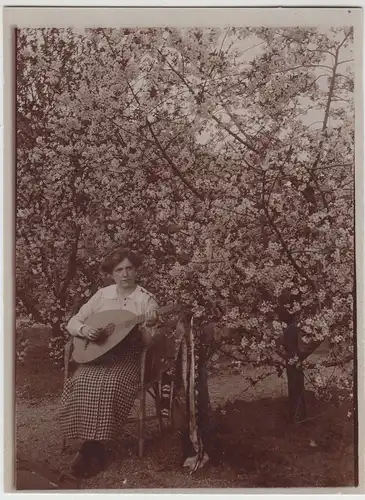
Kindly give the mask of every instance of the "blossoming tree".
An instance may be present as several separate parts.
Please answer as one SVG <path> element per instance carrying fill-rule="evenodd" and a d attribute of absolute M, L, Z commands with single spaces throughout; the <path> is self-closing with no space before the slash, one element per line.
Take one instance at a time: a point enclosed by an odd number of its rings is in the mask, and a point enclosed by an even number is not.
<path fill-rule="evenodd" d="M 241 360 L 287 372 L 293 415 L 304 416 L 304 366 L 308 357 L 323 340 L 328 339 L 333 346 L 328 363 L 340 364 L 353 359 L 354 250 L 353 245 L 353 78 L 350 61 L 352 30 L 335 28 L 325 34 L 313 29 L 210 29 L 94 29 L 79 33 L 51 30 L 21 32 L 18 41 L 18 167 L 17 272 L 19 305 L 36 320 L 51 325 L 57 340 L 68 314 L 98 286 L 97 268 L 100 257 L 113 244 L 128 242 L 146 255 L 143 272 L 145 283 L 164 301 L 177 299 L 190 305 L 211 352 L 229 338 L 239 340 L 236 354 Z M 351 389 L 349 376 L 341 382 Z"/>

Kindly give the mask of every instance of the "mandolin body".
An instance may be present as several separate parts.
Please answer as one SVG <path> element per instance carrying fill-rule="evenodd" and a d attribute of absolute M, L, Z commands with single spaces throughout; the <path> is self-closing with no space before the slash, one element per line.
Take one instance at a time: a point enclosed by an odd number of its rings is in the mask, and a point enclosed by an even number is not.
<path fill-rule="evenodd" d="M 82 364 L 96 360 L 114 347 L 124 339 L 138 322 L 138 316 L 129 311 L 117 309 L 119 310 L 108 310 L 97 313 L 86 320 L 84 324 L 97 329 L 102 328 L 107 331 L 98 340 L 94 341 L 89 340 L 82 337 L 74 337 L 73 342 L 73 352 L 72 356 L 75 362 Z"/>

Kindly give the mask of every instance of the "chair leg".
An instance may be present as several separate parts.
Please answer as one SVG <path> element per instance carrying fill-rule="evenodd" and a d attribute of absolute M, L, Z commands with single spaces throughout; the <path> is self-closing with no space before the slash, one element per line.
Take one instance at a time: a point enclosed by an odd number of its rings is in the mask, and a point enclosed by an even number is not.
<path fill-rule="evenodd" d="M 64 389 L 67 380 L 69 376 L 69 369 L 70 359 L 73 348 L 73 340 L 70 340 L 66 343 L 64 353 Z M 66 448 L 67 444 L 67 440 L 64 436 L 62 439 L 61 451 L 64 452 Z"/>
<path fill-rule="evenodd" d="M 158 418 L 159 430 L 159 431 L 162 435 L 163 429 L 163 421 L 161 411 L 161 382 L 156 382 L 154 387 L 155 395 L 155 404 L 156 414 Z"/>
<path fill-rule="evenodd" d="M 138 457 L 141 458 L 143 457 L 144 451 L 145 417 L 146 409 L 146 391 L 144 387 L 141 388 L 140 403 L 140 409 L 138 417 Z"/>

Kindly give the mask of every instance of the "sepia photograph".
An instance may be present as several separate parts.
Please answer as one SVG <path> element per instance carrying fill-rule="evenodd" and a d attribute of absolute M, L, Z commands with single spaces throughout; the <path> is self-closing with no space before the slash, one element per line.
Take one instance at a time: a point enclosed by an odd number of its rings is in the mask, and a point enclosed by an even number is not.
<path fill-rule="evenodd" d="M 14 151 L 14 380 L 14 487 L 16 491 L 205 489 L 352 488 L 359 486 L 358 363 L 357 282 L 355 252 L 355 162 L 359 162 L 355 126 L 358 110 L 355 97 L 356 63 L 362 56 L 353 15 L 357 8 L 316 24 L 317 9 L 295 9 L 297 18 L 276 14 L 274 23 L 261 9 L 262 23 L 250 21 L 245 9 L 229 9 L 230 23 L 211 22 L 212 13 L 191 9 L 171 9 L 169 23 L 158 23 L 157 9 L 140 9 L 141 23 L 127 21 L 122 9 L 113 9 L 115 22 L 65 25 L 32 23 L 12 27 Z M 312 11 L 312 23 L 300 23 L 301 11 Z M 190 23 L 178 22 L 181 10 L 190 10 Z"/>

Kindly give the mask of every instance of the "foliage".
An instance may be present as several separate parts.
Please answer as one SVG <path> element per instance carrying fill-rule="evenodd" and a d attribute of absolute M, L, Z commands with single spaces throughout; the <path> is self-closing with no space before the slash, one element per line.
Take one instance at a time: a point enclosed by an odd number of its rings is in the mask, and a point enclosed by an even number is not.
<path fill-rule="evenodd" d="M 284 330 L 295 320 L 301 327 L 301 356 L 289 362 L 300 363 L 326 338 L 333 345 L 329 360 L 336 364 L 353 357 L 354 231 L 353 215 L 354 131 L 353 78 L 351 60 L 352 29 L 340 28 L 323 31 L 307 28 L 247 28 L 218 29 L 157 29 L 23 30 L 18 31 L 17 182 L 17 295 L 19 311 L 53 328 L 55 338 L 61 338 L 67 316 L 100 285 L 98 266 L 102 255 L 114 244 L 128 243 L 146 256 L 141 276 L 144 285 L 156 293 L 162 303 L 174 299 L 189 304 L 202 325 L 214 324 L 214 346 L 238 337 L 238 357 L 259 366 L 275 367 L 281 374 L 285 363 L 285 353 L 277 353 Z"/>

